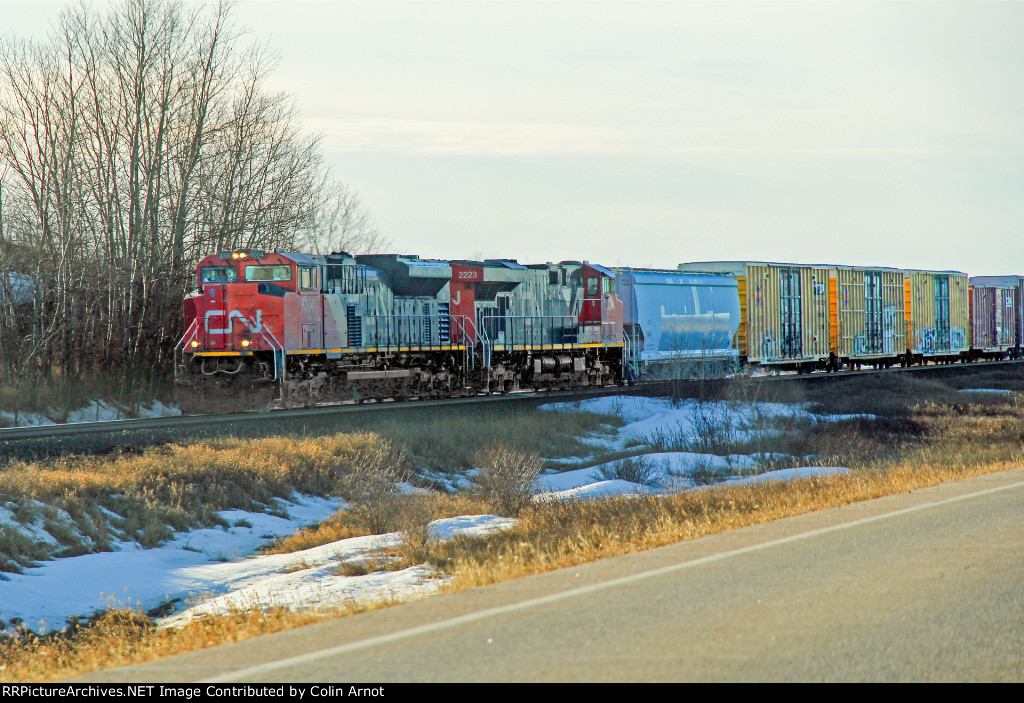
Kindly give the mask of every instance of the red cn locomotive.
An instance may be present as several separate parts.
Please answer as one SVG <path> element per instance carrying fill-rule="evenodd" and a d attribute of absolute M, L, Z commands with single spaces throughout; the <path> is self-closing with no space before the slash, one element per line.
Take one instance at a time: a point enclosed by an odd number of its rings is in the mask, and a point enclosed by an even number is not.
<path fill-rule="evenodd" d="M 198 289 L 185 300 L 186 333 L 176 349 L 175 376 L 178 401 L 185 413 L 260 409 L 278 403 L 288 407 L 349 400 L 449 396 L 532 388 L 553 388 L 616 383 L 622 379 L 622 306 L 615 293 L 615 273 L 583 261 L 523 266 L 512 260 L 445 261 L 398 255 L 312 255 L 251 250 L 221 252 L 204 258 L 197 266 Z"/>

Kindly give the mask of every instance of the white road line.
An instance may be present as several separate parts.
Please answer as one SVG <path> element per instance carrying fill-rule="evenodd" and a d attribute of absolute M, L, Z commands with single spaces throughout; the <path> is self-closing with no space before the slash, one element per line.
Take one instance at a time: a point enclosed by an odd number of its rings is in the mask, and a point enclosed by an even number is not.
<path fill-rule="evenodd" d="M 1024 486 L 1024 481 L 923 504 L 875 516 L 860 519 L 754 545 L 712 555 L 599 583 L 572 589 L 555 594 L 531 599 L 510 605 L 491 608 L 445 620 L 281 660 L 237 670 L 213 678 L 205 679 L 201 683 L 216 683 L 236 681 L 295 665 L 307 663 L 334 656 L 407 639 L 514 612 L 561 601 L 650 579 L 695 567 L 867 524 Z"/>

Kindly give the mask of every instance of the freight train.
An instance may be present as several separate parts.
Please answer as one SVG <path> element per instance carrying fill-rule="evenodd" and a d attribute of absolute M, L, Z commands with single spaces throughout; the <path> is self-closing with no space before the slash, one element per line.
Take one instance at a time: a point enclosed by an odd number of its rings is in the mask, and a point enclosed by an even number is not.
<path fill-rule="evenodd" d="M 583 261 L 523 265 L 513 259 L 440 260 L 408 255 L 321 255 L 244 249 L 210 254 L 197 264 L 197 288 L 184 302 L 186 332 L 175 349 L 175 385 L 181 410 L 191 413 L 308 406 L 328 402 L 447 397 L 532 389 L 554 389 L 726 375 L 743 366 L 803 372 L 1021 356 L 1024 277 L 968 277 L 960 272 L 729 261 L 684 263 L 673 269 L 609 268 Z"/>

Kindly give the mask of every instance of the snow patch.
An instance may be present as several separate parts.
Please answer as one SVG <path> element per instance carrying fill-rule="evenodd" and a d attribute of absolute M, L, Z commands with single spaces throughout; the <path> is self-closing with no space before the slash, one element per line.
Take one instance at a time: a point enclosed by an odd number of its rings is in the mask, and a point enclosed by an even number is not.
<path fill-rule="evenodd" d="M 336 512 L 344 501 L 299 495 L 292 503 L 281 502 L 288 518 L 239 510 L 221 511 L 220 516 L 232 527 L 199 529 L 181 533 L 163 546 L 146 550 L 134 543 L 117 543 L 114 551 L 53 560 L 0 581 L 0 619 L 21 618 L 27 628 L 42 631 L 62 628 L 69 616 L 86 616 L 112 606 L 127 605 L 147 611 L 171 603 L 184 610 L 160 620 L 161 626 L 178 626 L 204 614 L 224 613 L 252 606 L 281 606 L 295 609 L 330 607 L 358 601 L 404 600 L 432 593 L 444 583 L 424 564 L 399 571 L 344 577 L 338 571 L 345 561 L 367 559 L 381 550 L 400 545 L 403 535 L 397 533 L 351 538 L 288 554 L 255 555 L 257 548 L 271 537 L 293 534 L 300 527 L 324 520 Z M 472 515 L 434 521 L 429 528 L 433 539 L 450 539 L 458 535 L 482 535 L 511 527 L 517 521 L 491 515 Z M 10 511 L 2 508 L 1 519 L 13 519 Z"/>
<path fill-rule="evenodd" d="M 861 418 L 874 419 L 871 414 L 823 415 L 812 413 L 805 406 L 780 403 L 683 400 L 675 403 L 670 399 L 635 396 L 605 396 L 577 402 L 552 403 L 539 406 L 543 410 L 556 412 L 579 411 L 618 415 L 627 423 L 618 429 L 614 436 L 606 438 L 583 438 L 583 443 L 611 451 L 667 440 L 681 445 L 688 443 L 699 444 L 703 435 L 711 428 L 726 441 L 745 441 L 777 435 L 780 430 L 764 426 L 778 420 L 795 420 L 817 423 Z"/>
<path fill-rule="evenodd" d="M 67 412 L 66 417 L 59 409 L 47 408 L 47 413 L 19 412 L 16 417 L 14 412 L 0 410 L 0 419 L 8 426 L 28 427 L 71 423 L 101 422 L 133 418 L 130 410 L 115 403 L 100 399 L 92 401 L 82 407 Z M 147 403 L 142 403 L 135 408 L 135 417 L 147 419 L 151 418 L 179 416 L 183 413 L 175 405 L 166 405 L 157 400 Z"/>
<path fill-rule="evenodd" d="M 545 404 L 542 409 L 553 412 L 584 411 L 618 415 L 626 422 L 609 438 L 589 438 L 588 444 L 612 451 L 631 451 L 634 455 L 585 468 L 541 475 L 536 481 L 537 501 L 588 499 L 645 493 L 662 494 L 726 483 L 749 483 L 770 480 L 788 480 L 814 475 L 827 475 L 847 470 L 839 467 L 804 467 L 769 470 L 774 465 L 802 461 L 788 455 L 768 452 L 722 455 L 687 450 L 709 444 L 707 434 L 713 431 L 717 443 L 741 442 L 768 438 L 784 431 L 770 427 L 773 420 L 786 419 L 818 423 L 860 418 L 873 419 L 872 415 L 824 415 L 811 413 L 805 406 L 774 403 L 683 400 L 675 403 L 668 399 L 637 396 L 606 396 L 578 402 Z M 629 462 L 641 462 L 640 471 L 630 471 Z M 665 445 L 676 451 L 656 451 Z"/>
<path fill-rule="evenodd" d="M 754 484 L 776 481 L 785 481 L 801 479 L 817 476 L 824 476 L 842 474 L 848 474 L 850 470 L 844 467 L 795 467 L 797 468 L 781 469 L 746 477 L 732 478 L 723 482 L 731 485 Z"/>
<path fill-rule="evenodd" d="M 430 524 L 429 533 L 430 538 L 441 541 L 450 539 L 458 535 L 471 537 L 482 536 L 510 528 L 516 524 L 517 520 L 491 515 L 470 515 L 436 520 Z"/>
<path fill-rule="evenodd" d="M 43 562 L 40 566 L 26 569 L 23 574 L 6 573 L 7 581 L 0 581 L 0 619 L 8 622 L 15 617 L 22 619 L 26 627 L 43 630 L 61 629 L 69 616 L 86 616 L 120 602 L 136 605 L 148 610 L 175 598 L 188 598 L 190 594 L 200 595 L 217 588 L 217 580 L 209 581 L 189 569 L 214 562 L 243 558 L 253 552 L 270 537 L 292 534 L 300 527 L 325 519 L 336 512 L 340 500 L 299 495 L 294 503 L 286 503 L 287 519 L 264 514 L 232 510 L 221 514 L 231 524 L 246 519 L 253 527 L 207 528 L 177 534 L 174 539 L 157 548 L 144 549 L 134 542 L 120 542 L 113 545 L 115 551 L 94 553 Z"/>

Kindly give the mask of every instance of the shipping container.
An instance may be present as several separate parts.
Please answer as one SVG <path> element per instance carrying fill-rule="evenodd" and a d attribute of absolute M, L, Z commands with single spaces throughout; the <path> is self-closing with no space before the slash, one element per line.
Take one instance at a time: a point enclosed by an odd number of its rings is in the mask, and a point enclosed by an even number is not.
<path fill-rule="evenodd" d="M 870 363 L 886 365 L 897 361 L 907 348 L 905 272 L 897 269 L 874 267 L 833 266 L 830 270 L 829 291 L 832 350 L 841 364 Z"/>
<path fill-rule="evenodd" d="M 905 305 L 907 325 L 908 350 L 918 361 L 931 359 L 952 360 L 966 355 L 969 350 L 968 334 L 969 325 L 968 281 L 965 273 L 954 271 L 932 271 L 910 270 L 905 272 Z"/>
<path fill-rule="evenodd" d="M 828 360 L 831 349 L 828 293 L 829 267 L 794 264 L 740 261 L 692 262 L 678 265 L 678 270 L 727 273 L 737 279 L 741 313 L 741 320 L 735 343 L 742 361 L 752 364 L 808 370 L 821 366 Z"/>
<path fill-rule="evenodd" d="M 1024 314 L 1022 307 L 1022 291 L 1024 287 L 1024 276 L 981 276 L 969 278 L 971 333 L 970 343 L 972 356 L 979 358 L 1019 357 L 1022 341 L 1022 321 Z"/>

